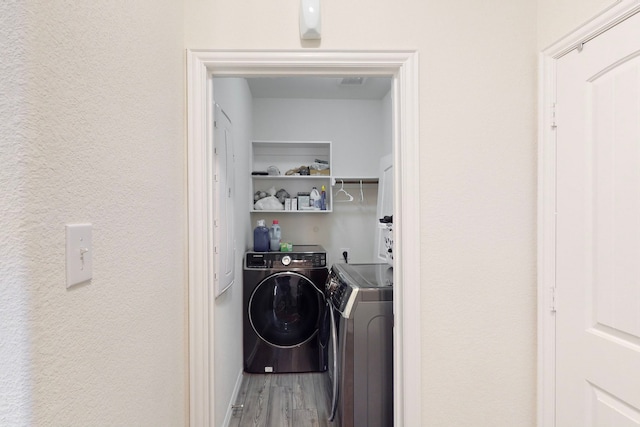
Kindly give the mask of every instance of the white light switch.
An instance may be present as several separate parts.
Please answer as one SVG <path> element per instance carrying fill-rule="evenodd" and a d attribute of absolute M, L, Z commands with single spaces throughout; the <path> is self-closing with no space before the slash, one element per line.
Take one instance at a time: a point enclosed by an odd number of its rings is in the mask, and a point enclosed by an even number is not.
<path fill-rule="evenodd" d="M 67 288 L 80 283 L 88 281 L 92 278 L 92 224 L 66 224 L 66 276 Z"/>

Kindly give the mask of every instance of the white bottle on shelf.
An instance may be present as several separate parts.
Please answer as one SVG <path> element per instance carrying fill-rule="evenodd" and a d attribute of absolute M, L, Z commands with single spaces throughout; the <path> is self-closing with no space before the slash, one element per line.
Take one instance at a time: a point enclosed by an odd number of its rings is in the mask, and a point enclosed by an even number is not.
<path fill-rule="evenodd" d="M 313 188 L 310 194 L 310 205 L 313 209 L 318 210 L 322 209 L 321 208 L 321 197 L 316 187 L 313 187 Z"/>
<path fill-rule="evenodd" d="M 279 225 L 279 221 L 275 218 L 272 225 L 269 230 L 270 246 L 270 251 L 280 251 L 281 235 L 281 229 Z"/>

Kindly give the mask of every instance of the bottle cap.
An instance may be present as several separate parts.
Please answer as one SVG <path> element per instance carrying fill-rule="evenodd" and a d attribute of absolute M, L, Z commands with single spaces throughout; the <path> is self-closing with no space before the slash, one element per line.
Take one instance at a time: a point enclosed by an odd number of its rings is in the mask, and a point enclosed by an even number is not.
<path fill-rule="evenodd" d="M 276 219 L 274 219 L 273 222 L 273 224 L 279 224 L 279 221 Z"/>

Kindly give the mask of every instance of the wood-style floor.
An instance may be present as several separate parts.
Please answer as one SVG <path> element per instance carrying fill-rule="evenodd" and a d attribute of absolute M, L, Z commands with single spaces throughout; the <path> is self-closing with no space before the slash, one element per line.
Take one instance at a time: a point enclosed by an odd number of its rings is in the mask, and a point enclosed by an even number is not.
<path fill-rule="evenodd" d="M 252 374 L 244 373 L 243 380 L 236 403 L 236 408 L 230 422 L 229 427 L 305 427 L 310 426 L 333 427 L 334 423 L 328 422 L 329 400 L 326 383 L 328 379 L 326 373 L 282 374 Z"/>

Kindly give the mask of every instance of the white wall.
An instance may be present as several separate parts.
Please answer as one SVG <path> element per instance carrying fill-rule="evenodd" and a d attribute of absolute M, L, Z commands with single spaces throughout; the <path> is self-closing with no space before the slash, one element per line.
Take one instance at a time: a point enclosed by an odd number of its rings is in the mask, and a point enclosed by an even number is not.
<path fill-rule="evenodd" d="M 24 234 L 24 215 L 27 198 L 24 192 L 26 172 L 26 153 L 25 146 L 27 139 L 25 128 L 28 110 L 23 100 L 28 81 L 26 75 L 27 59 L 25 29 L 26 10 L 16 2 L 0 2 L 0 51 L 3 59 L 0 68 L 0 166 L 0 222 L 2 230 L 0 234 L 0 425 L 29 425 L 31 421 L 29 346 L 29 329 L 27 321 L 29 315 L 28 256 Z"/>
<path fill-rule="evenodd" d="M 337 177 L 375 177 L 378 173 L 379 158 L 383 155 L 383 106 L 381 100 L 312 99 L 287 99 L 257 98 L 253 100 L 254 110 L 254 138 L 258 140 L 314 140 L 331 141 L 333 157 L 332 174 Z"/>
<path fill-rule="evenodd" d="M 0 219 L 3 229 L 1 240 L 0 361 L 0 425 L 183 425 L 186 421 L 186 252 L 184 102 L 184 58 L 181 4 L 170 1 L 138 2 L 4 2 L 0 5 L 3 94 L 0 101 L 2 157 Z M 93 280 L 70 289 L 65 288 L 65 223 L 93 222 Z M 4 89 L 5 77 L 13 83 L 6 99 Z"/>
<path fill-rule="evenodd" d="M 249 154 L 252 135 L 252 100 L 246 80 L 242 78 L 215 78 L 214 83 L 214 100 L 221 106 L 232 122 L 235 160 L 236 205 L 235 209 L 236 243 L 236 261 L 235 284 L 215 300 L 214 321 L 214 346 L 215 388 L 214 416 L 216 426 L 221 426 L 232 400 L 232 396 L 236 382 L 243 369 L 242 336 L 243 331 L 242 327 L 243 263 L 243 256 L 246 248 L 252 238 L 249 228 L 250 193 L 249 176 Z"/>
<path fill-rule="evenodd" d="M 409 1 L 393 3 L 371 0 L 364 9 L 361 3 L 329 0 L 322 3 L 322 49 L 416 49 L 420 56 L 419 94 L 421 162 L 420 198 L 422 227 L 419 231 L 422 244 L 422 367 L 422 425 L 431 426 L 471 425 L 478 426 L 535 426 L 535 218 L 536 30 L 536 2 L 532 0 L 439 2 Z M 298 39 L 298 4 L 283 0 L 215 3 L 187 0 L 185 46 L 192 48 L 249 49 L 312 49 Z"/>
<path fill-rule="evenodd" d="M 594 17 L 619 2 L 616 0 L 537 0 L 538 14 L 538 18 L 537 22 L 538 30 L 538 48 L 541 50 L 549 46 L 557 41 Z"/>

